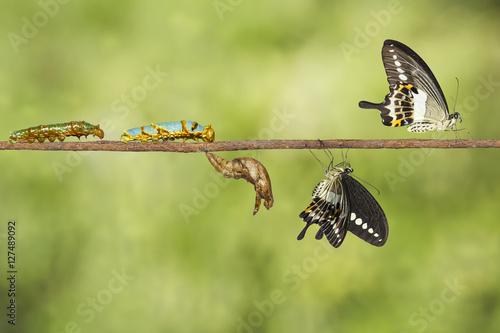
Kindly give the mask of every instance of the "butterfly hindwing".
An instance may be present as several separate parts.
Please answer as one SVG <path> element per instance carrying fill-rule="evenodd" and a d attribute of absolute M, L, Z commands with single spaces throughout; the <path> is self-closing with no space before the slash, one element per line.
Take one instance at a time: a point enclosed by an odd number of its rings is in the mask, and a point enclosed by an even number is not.
<path fill-rule="evenodd" d="M 424 132 L 432 130 L 444 130 L 455 125 L 455 120 L 459 118 L 458 112 L 450 115 L 447 103 L 441 88 L 433 73 L 420 56 L 404 44 L 394 40 L 386 40 L 382 49 L 382 57 L 390 91 L 383 102 L 379 104 L 361 101 L 358 106 L 367 109 L 378 109 L 381 114 L 383 125 L 396 127 L 409 125 L 407 129 L 411 132 Z"/>
<path fill-rule="evenodd" d="M 320 228 L 320 232 L 325 235 L 328 240 L 330 244 L 336 248 L 340 246 L 343 242 L 346 236 L 348 229 L 348 217 L 345 210 L 339 210 L 335 217 L 336 218 L 324 220 L 319 222 Z M 315 238 L 318 239 L 318 237 Z"/>
<path fill-rule="evenodd" d="M 298 241 L 303 238 L 309 226 L 313 224 L 319 224 L 320 228 L 316 235 L 316 239 L 320 240 L 324 234 L 332 246 L 339 247 L 342 243 L 347 232 L 348 222 L 346 213 L 348 209 L 343 186 L 340 176 L 334 172 L 329 172 L 326 179 L 322 180 L 315 188 L 312 195 L 313 199 L 312 203 L 299 215 L 306 223 L 306 225 L 298 237 Z"/>

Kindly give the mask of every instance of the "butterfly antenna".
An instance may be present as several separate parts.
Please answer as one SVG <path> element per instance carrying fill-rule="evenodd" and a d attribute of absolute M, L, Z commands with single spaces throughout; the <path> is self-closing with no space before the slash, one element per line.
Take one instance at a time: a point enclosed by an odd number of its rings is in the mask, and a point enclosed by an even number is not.
<path fill-rule="evenodd" d="M 455 77 L 457 84 L 456 95 L 454 100 L 453 113 L 454 115 L 456 112 L 456 107 L 458 99 L 459 89 L 459 81 L 458 77 Z M 451 130 L 455 132 L 456 140 L 458 141 L 460 138 L 459 134 L 457 132 L 457 123 L 455 122 Z M 458 120 L 459 118 L 461 124 L 462 120 L 460 116 L 458 116 Z"/>
<path fill-rule="evenodd" d="M 453 113 L 456 113 L 456 105 L 458 100 L 459 90 L 459 79 L 456 77 L 457 84 L 456 99 L 454 102 Z M 463 130 L 465 130 L 472 140 L 473 139 L 474 139 L 468 130 L 464 128 L 460 129 L 455 128 L 457 127 L 457 126 L 455 122 L 455 127 L 454 131 L 457 132 Z M 460 121 L 461 124 L 463 120 L 459 115 L 457 119 L 461 120 Z"/>
<path fill-rule="evenodd" d="M 377 189 L 379 188 L 377 188 L 368 182 L 357 176 L 353 174 L 351 175 L 356 178 L 360 181 L 368 185 L 377 191 L 377 194 L 379 195 L 382 193 Z"/>
<path fill-rule="evenodd" d="M 471 134 L 467 129 L 464 128 L 459 130 L 465 130 L 472 140 L 473 139 L 474 139 L 472 135 Z M 459 131 L 458 129 L 457 131 Z"/>
<path fill-rule="evenodd" d="M 459 87 L 459 81 L 458 77 L 455 77 L 456 81 L 457 81 L 457 85 L 456 96 L 454 102 L 453 113 L 455 113 L 457 101 L 458 101 Z M 462 121 L 461 117 L 460 119 L 459 117 L 460 121 L 461 123 Z"/>

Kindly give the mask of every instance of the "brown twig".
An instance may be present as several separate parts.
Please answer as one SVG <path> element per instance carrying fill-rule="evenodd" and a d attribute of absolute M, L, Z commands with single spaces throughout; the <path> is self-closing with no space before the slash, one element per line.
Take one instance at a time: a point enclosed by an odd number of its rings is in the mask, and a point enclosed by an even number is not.
<path fill-rule="evenodd" d="M 370 149 L 400 149 L 423 148 L 453 149 L 460 148 L 500 148 L 500 140 L 459 140 L 409 139 L 375 140 L 342 140 L 256 140 L 205 142 L 194 143 L 170 142 L 148 143 L 144 144 L 132 142 L 126 144 L 119 141 L 56 142 L 32 143 L 21 142 L 11 145 L 6 141 L 0 142 L 0 150 L 37 150 L 60 151 L 108 151 L 131 152 L 152 152 L 156 151 L 167 152 L 181 152 L 185 153 L 200 152 L 280 149 L 318 149 L 331 148 Z"/>

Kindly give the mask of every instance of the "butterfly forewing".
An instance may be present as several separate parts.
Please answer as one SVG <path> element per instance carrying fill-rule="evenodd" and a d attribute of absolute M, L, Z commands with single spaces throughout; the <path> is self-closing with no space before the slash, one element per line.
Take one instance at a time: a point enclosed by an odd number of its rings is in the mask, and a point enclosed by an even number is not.
<path fill-rule="evenodd" d="M 398 87 L 401 85 L 410 85 L 414 88 L 415 96 L 414 101 L 417 104 L 414 111 L 416 119 L 421 120 L 426 118 L 438 121 L 442 121 L 448 118 L 449 113 L 447 103 L 441 88 L 433 73 L 424 61 L 415 52 L 405 45 L 393 40 L 386 40 L 383 47 L 382 55 L 389 85 L 393 87 Z M 418 105 L 419 101 L 423 105 Z"/>
<path fill-rule="evenodd" d="M 400 84 L 410 84 L 427 93 L 440 109 L 448 112 L 448 108 L 445 97 L 439 84 L 431 70 L 421 57 L 408 47 L 402 43 L 392 40 L 385 40 L 382 52 L 382 57 L 388 80 L 390 86 L 396 86 Z"/>
<path fill-rule="evenodd" d="M 381 207 L 368 190 L 356 180 L 349 175 L 345 175 L 344 180 L 348 189 L 348 194 L 350 205 L 350 212 L 348 230 L 360 238 L 369 243 L 376 246 L 380 246 L 384 245 L 388 237 L 388 224 L 386 216 Z"/>

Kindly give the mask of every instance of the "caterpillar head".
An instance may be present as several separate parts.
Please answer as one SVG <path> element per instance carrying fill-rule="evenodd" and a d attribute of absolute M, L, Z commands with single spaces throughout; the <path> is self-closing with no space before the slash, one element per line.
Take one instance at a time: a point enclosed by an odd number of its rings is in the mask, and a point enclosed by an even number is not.
<path fill-rule="evenodd" d="M 211 128 L 211 124 L 208 124 L 203 131 L 202 136 L 202 140 L 206 142 L 213 142 L 215 138 L 215 133 L 213 129 Z"/>

